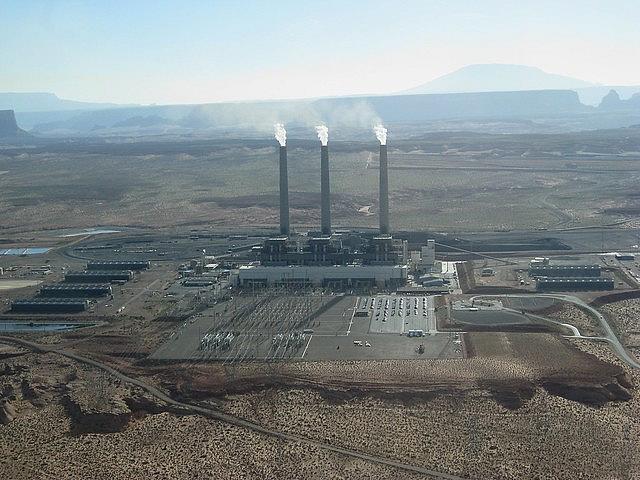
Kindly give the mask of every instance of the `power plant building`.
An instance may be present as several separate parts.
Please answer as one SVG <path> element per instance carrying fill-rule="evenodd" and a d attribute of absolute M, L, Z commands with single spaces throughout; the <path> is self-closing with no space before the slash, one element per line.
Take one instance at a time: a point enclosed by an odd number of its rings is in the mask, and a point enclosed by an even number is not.
<path fill-rule="evenodd" d="M 240 267 L 238 278 L 240 286 L 245 287 L 256 285 L 264 286 L 287 285 L 293 286 L 300 285 L 308 285 L 339 288 L 373 287 L 392 288 L 404 285 L 407 280 L 407 267 L 403 265 L 339 265 L 317 266 L 295 265 L 271 266 L 249 265 Z"/>
<path fill-rule="evenodd" d="M 41 297 L 74 298 L 80 297 L 81 298 L 106 296 L 112 294 L 112 289 L 110 284 L 97 284 L 83 283 L 79 284 L 61 283 L 61 284 L 41 286 L 39 293 Z"/>
<path fill-rule="evenodd" d="M 133 277 L 133 272 L 129 270 L 114 270 L 110 271 L 94 271 L 70 272 L 65 275 L 65 282 L 72 283 L 108 283 L 114 281 L 130 281 Z"/>
<path fill-rule="evenodd" d="M 318 236 L 290 237 L 287 164 L 287 146 L 281 145 L 279 150 L 280 236 L 268 239 L 259 247 L 252 250 L 258 263 L 240 267 L 237 281 L 240 286 L 271 285 L 299 285 L 332 286 L 343 288 L 363 286 L 387 288 L 399 287 L 407 283 L 407 241 L 393 238 L 389 233 L 389 215 L 387 145 L 380 145 L 379 214 L 380 227 L 378 235 L 345 235 L 332 233 L 331 220 L 330 177 L 328 146 L 325 139 L 320 151 L 321 169 L 320 185 L 321 189 L 321 228 Z"/>
<path fill-rule="evenodd" d="M 130 260 L 126 261 L 88 261 L 86 270 L 91 271 L 98 271 L 117 270 L 121 271 L 126 270 L 138 271 L 150 268 L 150 261 L 141 261 Z"/>
<path fill-rule="evenodd" d="M 614 279 L 607 277 L 541 277 L 536 279 L 536 286 L 538 291 L 582 291 L 605 290 L 614 290 Z"/>
<path fill-rule="evenodd" d="M 67 299 L 56 298 L 58 299 L 41 299 L 15 300 L 11 305 L 11 311 L 17 313 L 75 313 L 82 312 L 88 309 L 89 305 L 89 301 L 75 298 Z"/>
<path fill-rule="evenodd" d="M 553 265 L 537 263 L 535 264 L 530 264 L 528 271 L 529 276 L 534 277 L 600 277 L 601 273 L 601 267 L 598 265 Z"/>

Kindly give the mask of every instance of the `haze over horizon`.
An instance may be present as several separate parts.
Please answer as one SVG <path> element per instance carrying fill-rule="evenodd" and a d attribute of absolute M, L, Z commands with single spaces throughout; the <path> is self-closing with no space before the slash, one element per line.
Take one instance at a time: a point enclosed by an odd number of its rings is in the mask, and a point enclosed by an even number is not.
<path fill-rule="evenodd" d="M 289 1 L 272 4 L 256 1 L 236 5 L 229 2 L 108 2 L 21 2 L 10 0 L 3 5 L 4 30 L 0 33 L 0 57 L 3 67 L 0 92 L 53 92 L 62 98 L 94 102 L 161 104 L 278 99 L 390 93 L 411 89 L 467 65 L 489 63 L 530 65 L 551 73 L 607 85 L 640 85 L 640 65 L 633 61 L 640 49 L 637 27 L 640 22 L 640 5 L 627 0 L 606 3 L 569 1 L 558 4 L 546 1 L 530 6 L 497 1 L 485 2 L 480 6 L 465 0 L 452 3 L 409 1 L 400 9 L 390 9 L 387 1 L 328 2 L 322 6 Z"/>

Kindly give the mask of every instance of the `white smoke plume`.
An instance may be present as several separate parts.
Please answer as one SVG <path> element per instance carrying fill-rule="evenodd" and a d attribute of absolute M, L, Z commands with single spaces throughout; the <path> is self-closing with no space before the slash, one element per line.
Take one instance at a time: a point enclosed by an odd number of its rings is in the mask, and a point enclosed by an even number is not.
<path fill-rule="evenodd" d="M 375 126 L 374 125 L 373 131 L 374 129 L 375 134 L 381 145 L 386 145 L 387 139 L 387 130 L 383 125 L 379 124 Z"/>
<path fill-rule="evenodd" d="M 276 123 L 274 126 L 275 130 L 275 137 L 281 146 L 286 146 L 286 131 L 284 127 L 284 124 L 280 123 Z"/>
<path fill-rule="evenodd" d="M 320 125 L 315 127 L 318 137 L 321 142 L 322 145 L 325 146 L 328 144 L 328 133 L 329 135 L 328 127 L 324 125 Z"/>

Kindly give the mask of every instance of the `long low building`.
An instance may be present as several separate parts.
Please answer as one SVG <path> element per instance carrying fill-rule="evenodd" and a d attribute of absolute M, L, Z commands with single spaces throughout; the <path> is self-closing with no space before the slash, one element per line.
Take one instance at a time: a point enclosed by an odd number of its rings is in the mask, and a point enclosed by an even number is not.
<path fill-rule="evenodd" d="M 541 277 L 536 280 L 536 286 L 539 291 L 581 291 L 604 290 L 614 290 L 614 279 L 607 277 Z"/>
<path fill-rule="evenodd" d="M 82 312 L 88 309 L 89 305 L 88 301 L 75 298 L 57 299 L 39 299 L 17 300 L 13 301 L 11 305 L 11 311 L 17 313 L 75 313 Z"/>
<path fill-rule="evenodd" d="M 187 277 L 182 283 L 183 286 L 188 287 L 206 287 L 210 286 L 215 285 L 217 281 L 216 278 L 208 277 Z"/>
<path fill-rule="evenodd" d="M 125 260 L 127 261 L 91 261 L 87 263 L 87 270 L 92 271 L 96 271 L 117 270 L 121 271 L 126 270 L 131 270 L 136 271 L 150 269 L 150 261 Z"/>
<path fill-rule="evenodd" d="M 76 297 L 98 297 L 112 294 L 112 289 L 110 284 L 100 284 L 82 283 L 78 284 L 66 283 L 60 283 L 62 284 L 50 285 L 41 286 L 40 293 L 41 297 L 73 298 Z"/>
<path fill-rule="evenodd" d="M 350 265 L 308 266 L 300 265 L 280 266 L 249 265 L 240 267 L 238 275 L 238 284 L 243 287 L 254 285 L 283 285 L 310 284 L 316 286 L 349 287 L 369 286 L 388 287 L 396 287 L 404 285 L 407 280 L 407 267 L 403 265 Z"/>
<path fill-rule="evenodd" d="M 94 271 L 72 272 L 65 274 L 65 282 L 72 283 L 106 283 L 114 281 L 127 281 L 131 280 L 133 276 L 133 272 L 129 270 L 121 271 L 114 270 L 112 271 Z"/>
<path fill-rule="evenodd" d="M 552 265 L 537 264 L 529 266 L 528 273 L 530 277 L 563 277 L 567 278 L 584 277 L 599 277 L 601 274 L 601 269 L 600 265 Z"/>

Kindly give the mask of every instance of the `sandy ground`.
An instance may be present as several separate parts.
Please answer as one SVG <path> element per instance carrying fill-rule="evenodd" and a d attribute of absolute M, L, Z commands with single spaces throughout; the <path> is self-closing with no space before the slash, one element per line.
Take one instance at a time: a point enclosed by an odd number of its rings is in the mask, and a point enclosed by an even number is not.
<path fill-rule="evenodd" d="M 42 283 L 41 281 L 29 280 L 0 280 L 0 291 L 16 289 L 27 287 L 36 286 Z"/>
<path fill-rule="evenodd" d="M 613 400 L 596 407 L 569 399 L 549 386 L 560 383 L 598 391 L 623 374 L 625 385 L 640 383 L 640 373 L 627 370 L 604 346 L 564 341 L 552 335 L 474 333 L 469 341 L 475 355 L 471 359 L 359 362 L 317 362 L 271 365 L 245 365 L 231 369 L 207 366 L 138 368 L 140 376 L 153 373 L 158 385 L 187 400 L 205 402 L 218 385 L 236 386 L 236 393 L 222 396 L 224 411 L 288 432 L 446 473 L 477 479 L 619 479 L 640 477 L 640 458 L 636 446 L 640 436 L 640 400 L 634 388 L 629 401 Z M 24 479 L 139 478 L 183 479 L 200 478 L 312 478 L 415 478 L 395 469 L 337 455 L 306 444 L 277 441 L 263 435 L 201 417 L 179 415 L 169 407 L 94 370 L 54 354 L 38 355 L 7 347 L 0 349 L 0 382 L 3 405 L 9 402 L 15 418 L 0 427 L 0 478 Z M 521 397 L 515 403 L 508 395 L 515 390 Z M 198 388 L 199 399 L 187 398 Z M 265 382 L 269 375 L 279 381 Z"/>
<path fill-rule="evenodd" d="M 601 328 L 597 319 L 587 313 L 574 305 L 563 302 L 555 305 L 539 313 L 542 315 L 564 323 L 567 323 L 576 327 L 583 336 L 602 336 L 604 333 Z"/>
<path fill-rule="evenodd" d="M 609 304 L 601 308 L 602 312 L 611 319 L 620 335 L 620 339 L 628 350 L 636 356 L 640 360 L 640 299 L 631 299 Z"/>

